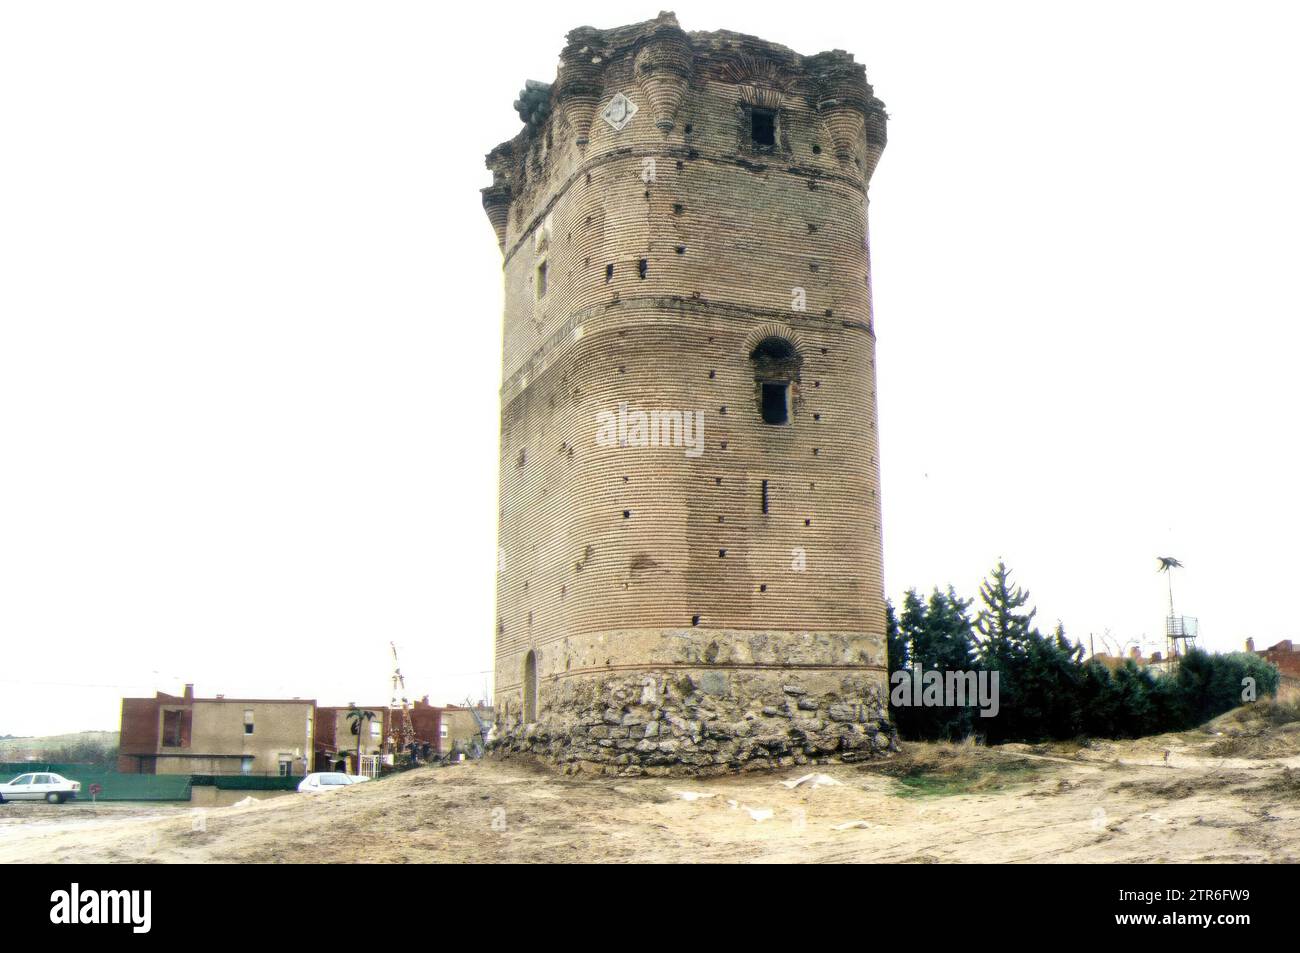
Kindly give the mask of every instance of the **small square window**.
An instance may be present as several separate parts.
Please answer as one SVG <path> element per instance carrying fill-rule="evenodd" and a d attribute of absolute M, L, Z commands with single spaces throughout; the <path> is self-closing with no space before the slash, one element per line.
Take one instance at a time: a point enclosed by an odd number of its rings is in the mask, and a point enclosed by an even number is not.
<path fill-rule="evenodd" d="M 760 146 L 774 146 L 776 142 L 776 115 L 774 110 L 754 108 L 751 112 L 751 135 L 753 144 Z"/>
<path fill-rule="evenodd" d="M 537 267 L 537 299 L 545 297 L 547 290 L 547 277 L 548 267 L 547 263 L 544 259 Z"/>

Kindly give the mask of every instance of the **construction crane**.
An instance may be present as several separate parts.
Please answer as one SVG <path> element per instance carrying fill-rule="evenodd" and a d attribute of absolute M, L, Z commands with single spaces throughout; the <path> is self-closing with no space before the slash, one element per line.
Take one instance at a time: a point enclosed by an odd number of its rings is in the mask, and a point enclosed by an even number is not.
<path fill-rule="evenodd" d="M 415 736 L 404 677 L 401 671 L 395 642 L 390 642 L 393 663 L 392 690 L 390 701 L 390 726 L 395 715 L 397 719 L 396 736 L 399 740 L 398 751 L 411 751 L 415 740 Z M 390 745 L 394 737 L 390 734 Z"/>
<path fill-rule="evenodd" d="M 469 709 L 477 727 L 479 737 L 471 749 L 471 756 L 477 758 L 482 757 L 486 747 L 491 726 L 483 721 L 479 714 L 478 705 L 467 695 L 464 706 Z"/>

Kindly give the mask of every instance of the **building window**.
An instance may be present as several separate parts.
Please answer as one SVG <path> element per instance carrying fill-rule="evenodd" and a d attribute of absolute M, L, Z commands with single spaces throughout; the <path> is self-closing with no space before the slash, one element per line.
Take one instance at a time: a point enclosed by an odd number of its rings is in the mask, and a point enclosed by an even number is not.
<path fill-rule="evenodd" d="M 187 725 L 189 713 L 182 710 L 163 710 L 162 747 L 188 747 L 188 734 Z"/>
<path fill-rule="evenodd" d="M 545 296 L 547 292 L 547 282 L 548 266 L 547 261 L 543 260 L 537 267 L 536 278 L 536 296 L 539 300 Z"/>
<path fill-rule="evenodd" d="M 776 142 L 776 114 L 774 110 L 758 108 L 756 107 L 751 110 L 751 136 L 753 144 L 757 146 L 774 146 Z"/>
<path fill-rule="evenodd" d="M 445 740 L 448 738 L 448 726 L 445 724 L 440 724 L 440 739 Z"/>
<path fill-rule="evenodd" d="M 760 413 L 765 424 L 778 426 L 789 424 L 792 413 L 792 383 L 798 380 L 801 359 L 793 344 L 780 336 L 769 336 L 761 341 L 749 355 L 754 365 L 755 378 Z"/>
<path fill-rule="evenodd" d="M 244 735 L 250 735 L 254 734 L 254 714 L 252 709 L 246 709 L 244 712 Z"/>
<path fill-rule="evenodd" d="M 772 425 L 780 425 L 787 424 L 789 420 L 789 382 L 762 382 L 762 417 L 765 423 Z"/>
<path fill-rule="evenodd" d="M 254 758 L 251 756 L 246 756 L 241 759 L 241 774 L 246 775 L 251 775 L 252 771 Z"/>
<path fill-rule="evenodd" d="M 292 762 L 289 760 L 279 760 L 279 775 L 282 777 L 289 777 L 292 773 Z"/>

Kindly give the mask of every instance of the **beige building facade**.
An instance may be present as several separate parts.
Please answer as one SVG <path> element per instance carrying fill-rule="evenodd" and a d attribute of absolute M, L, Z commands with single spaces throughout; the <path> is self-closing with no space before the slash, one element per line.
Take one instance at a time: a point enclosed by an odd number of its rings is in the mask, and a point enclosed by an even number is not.
<path fill-rule="evenodd" d="M 153 698 L 123 699 L 119 771 L 130 773 L 221 775 L 235 774 L 300 776 L 307 772 L 314 732 L 315 700 L 281 699 L 195 698 L 192 686 L 187 686 L 182 697 L 159 693 Z"/>

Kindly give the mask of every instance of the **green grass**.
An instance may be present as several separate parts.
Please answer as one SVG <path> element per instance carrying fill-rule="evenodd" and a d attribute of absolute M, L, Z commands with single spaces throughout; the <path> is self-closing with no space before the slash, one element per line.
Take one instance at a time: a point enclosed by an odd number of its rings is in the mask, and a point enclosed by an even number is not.
<path fill-rule="evenodd" d="M 909 798 L 942 797 L 992 792 L 1036 781 L 1044 769 L 1041 764 L 1009 759 L 990 763 L 964 764 L 947 769 L 933 770 L 927 765 L 915 765 L 894 777 L 898 796 Z"/>

